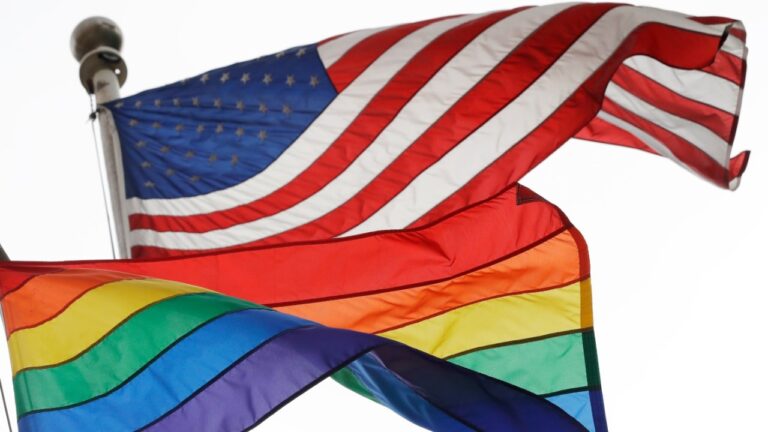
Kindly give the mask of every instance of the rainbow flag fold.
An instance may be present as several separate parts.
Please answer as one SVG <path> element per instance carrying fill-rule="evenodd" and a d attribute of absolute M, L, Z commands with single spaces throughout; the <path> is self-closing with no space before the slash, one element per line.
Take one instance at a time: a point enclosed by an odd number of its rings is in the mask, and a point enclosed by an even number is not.
<path fill-rule="evenodd" d="M 589 265 L 584 241 L 558 209 L 519 185 L 497 196 L 420 229 L 377 233 L 350 238 L 156 260 L 0 264 L 0 288 L 12 363 L 20 431 L 65 430 L 240 430 L 257 424 L 312 385 L 329 376 L 353 390 L 388 407 L 413 422 L 431 430 L 606 430 L 592 322 Z"/>

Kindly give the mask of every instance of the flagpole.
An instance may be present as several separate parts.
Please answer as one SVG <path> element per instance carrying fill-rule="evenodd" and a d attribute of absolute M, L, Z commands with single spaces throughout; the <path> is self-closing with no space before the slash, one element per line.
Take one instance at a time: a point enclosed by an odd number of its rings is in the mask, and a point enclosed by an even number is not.
<path fill-rule="evenodd" d="M 4 388 L 2 384 L 2 379 L 0 379 L 0 395 L 2 398 L 2 402 L 9 432 L 13 432 L 12 425 L 6 401 Z M 0 262 L 5 261 L 10 261 L 9 258 L 0 244 Z M 1 318 L 0 320 L 4 326 L 4 322 Z M 0 310 L 0 317 L 2 316 L 2 312 Z"/>
<path fill-rule="evenodd" d="M 116 258 L 130 258 L 130 251 L 127 241 L 128 236 L 127 217 L 123 198 L 125 189 L 119 140 L 111 113 L 100 105 L 120 98 L 120 89 L 127 77 L 127 67 L 120 53 L 122 45 L 122 32 L 115 22 L 105 17 L 90 17 L 80 22 L 73 31 L 71 38 L 71 50 L 75 58 L 80 64 L 79 74 L 81 83 L 89 94 L 94 96 L 97 104 L 96 113 L 100 129 L 101 143 L 101 160 L 105 174 L 108 192 L 107 197 L 111 236 L 114 240 L 113 251 Z"/>

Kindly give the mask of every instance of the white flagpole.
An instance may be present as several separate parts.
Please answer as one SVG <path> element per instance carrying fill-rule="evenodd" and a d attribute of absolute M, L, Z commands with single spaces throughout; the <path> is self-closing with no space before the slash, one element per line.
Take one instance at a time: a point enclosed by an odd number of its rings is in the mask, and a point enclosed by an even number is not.
<path fill-rule="evenodd" d="M 119 90 L 127 78 L 127 67 L 120 53 L 122 45 L 122 31 L 112 20 L 102 17 L 91 17 L 80 22 L 74 30 L 71 37 L 71 47 L 74 57 L 80 64 L 80 81 L 90 96 L 94 94 L 97 106 L 120 98 Z M 116 258 L 130 258 L 130 251 L 127 241 L 128 235 L 127 216 L 124 203 L 125 192 L 121 152 L 118 136 L 111 113 L 104 108 L 96 108 L 101 135 L 101 160 L 106 179 L 108 207 L 111 236 L 114 240 L 113 251 Z"/>

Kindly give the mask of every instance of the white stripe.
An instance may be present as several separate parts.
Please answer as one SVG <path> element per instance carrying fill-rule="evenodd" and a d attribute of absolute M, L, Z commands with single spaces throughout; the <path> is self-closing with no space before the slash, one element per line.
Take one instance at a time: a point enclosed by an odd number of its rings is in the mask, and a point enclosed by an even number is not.
<path fill-rule="evenodd" d="M 382 27 L 378 28 L 362 30 L 349 33 L 332 40 L 318 47 L 318 53 L 325 67 L 328 68 L 331 66 L 353 47 L 363 40 L 381 31 L 391 28 L 392 27 Z"/>
<path fill-rule="evenodd" d="M 735 36 L 729 34 L 721 48 L 722 51 L 727 52 L 739 58 L 743 58 L 745 54 L 746 50 L 746 46 L 744 41 Z"/>
<path fill-rule="evenodd" d="M 622 129 L 626 132 L 631 134 L 661 155 L 666 157 L 672 160 L 687 170 L 702 178 L 706 178 L 702 175 L 680 160 L 662 143 L 644 131 L 629 123 L 604 111 L 600 111 L 597 116 L 617 128 Z M 734 190 L 739 186 L 740 177 L 736 177 L 729 182 L 729 189 Z M 729 155 L 731 149 L 729 147 Z M 707 178 L 707 180 L 712 180 Z"/>
<path fill-rule="evenodd" d="M 282 155 L 260 173 L 237 185 L 200 196 L 169 199 L 146 199 L 132 198 L 128 200 L 129 213 L 144 213 L 152 215 L 170 215 L 181 216 L 205 213 L 231 208 L 263 197 L 282 187 L 311 165 L 341 134 L 380 89 L 419 51 L 444 32 L 476 17 L 471 16 L 438 21 L 415 31 L 401 40 L 383 54 L 341 93 L 333 101 L 296 141 L 285 150 Z"/>
<path fill-rule="evenodd" d="M 709 129 L 699 124 L 664 111 L 644 101 L 611 82 L 607 87 L 606 96 L 623 108 L 686 140 L 694 146 L 705 152 L 722 166 L 727 166 L 729 150 L 729 144 Z"/>
<path fill-rule="evenodd" d="M 740 186 L 741 176 L 737 176 L 730 180 L 728 186 L 731 191 L 735 191 Z"/>
<path fill-rule="evenodd" d="M 194 244 L 196 248 L 209 248 L 235 245 L 243 242 L 244 237 L 251 241 L 280 233 L 318 218 L 340 206 L 376 177 L 490 71 L 495 67 L 521 42 L 553 16 L 572 6 L 572 4 L 559 4 L 551 6 L 528 9 L 512 15 L 496 23 L 485 30 L 453 57 L 406 105 L 396 117 L 358 158 L 337 177 L 317 193 L 286 211 L 254 221 L 219 230 L 202 233 L 157 233 L 150 230 L 136 230 L 131 234 L 136 242 L 173 236 L 176 240 Z"/>
<path fill-rule="evenodd" d="M 652 58 L 645 56 L 635 56 L 626 60 L 623 64 L 629 67 L 677 93 L 687 98 L 715 107 L 734 115 L 737 111 L 737 104 L 741 90 L 739 86 L 730 81 L 699 70 L 685 70 L 672 68 Z"/>
<path fill-rule="evenodd" d="M 649 8 L 622 7 L 613 10 L 603 17 L 564 54 L 558 62 L 554 65 L 515 101 L 443 158 L 419 176 L 391 201 L 359 226 L 347 232 L 344 236 L 385 229 L 404 228 L 454 193 L 538 126 L 553 112 L 597 69 L 601 66 L 628 34 L 644 22 L 653 21 L 695 31 L 711 34 L 717 33 L 678 14 Z"/>
<path fill-rule="evenodd" d="M 745 27 L 741 21 L 734 21 L 718 24 L 707 24 L 707 26 L 718 31 L 718 32 L 723 33 L 730 28 L 738 29 L 744 31 L 745 31 Z"/>
<path fill-rule="evenodd" d="M 641 129 L 630 123 L 609 113 L 601 110 L 596 117 L 601 119 L 611 124 L 615 127 L 621 129 L 637 138 L 660 155 L 667 157 L 686 169 L 699 175 L 687 165 L 681 161 L 661 142 Z"/>

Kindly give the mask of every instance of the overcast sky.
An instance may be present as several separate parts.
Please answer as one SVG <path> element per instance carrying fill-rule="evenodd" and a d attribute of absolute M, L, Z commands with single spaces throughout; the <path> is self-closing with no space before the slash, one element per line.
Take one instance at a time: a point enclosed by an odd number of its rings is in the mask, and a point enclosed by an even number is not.
<path fill-rule="evenodd" d="M 562 208 L 586 237 L 591 252 L 597 340 L 609 427 L 615 431 L 750 430 L 763 429 L 767 382 L 765 349 L 768 247 L 768 178 L 765 154 L 768 85 L 762 77 L 768 76 L 768 18 L 755 1 L 665 1 L 642 2 L 695 15 L 725 15 L 745 21 L 750 49 L 748 77 L 735 150 L 753 149 L 753 156 L 738 192 L 721 191 L 668 161 L 636 151 L 576 141 L 570 142 L 522 182 Z M 110 257 L 110 248 L 91 129 L 88 121 L 89 101 L 76 76 L 78 68 L 69 51 L 69 33 L 80 20 L 91 15 L 105 15 L 117 21 L 125 35 L 124 55 L 130 72 L 122 94 L 128 95 L 211 69 L 352 30 L 460 13 L 505 9 L 523 5 L 517 1 L 363 2 L 323 1 L 240 2 L 214 1 L 49 1 L 5 3 L 0 21 L 0 242 L 12 259 L 59 260 Z M 277 431 L 315 430 L 358 431 L 418 430 L 399 417 L 329 381 L 316 387 L 265 422 L 261 429 Z M 0 345 L 0 376 L 7 395 L 11 382 L 5 347 Z"/>

